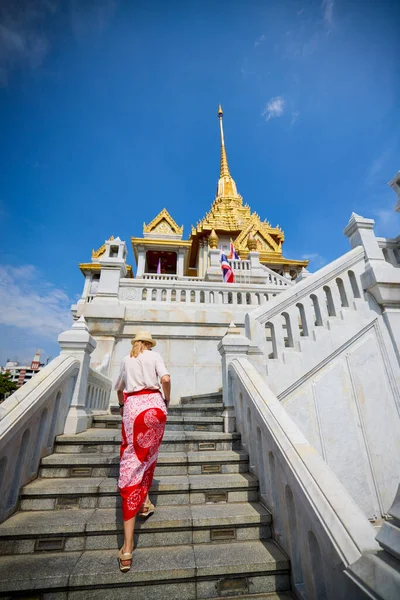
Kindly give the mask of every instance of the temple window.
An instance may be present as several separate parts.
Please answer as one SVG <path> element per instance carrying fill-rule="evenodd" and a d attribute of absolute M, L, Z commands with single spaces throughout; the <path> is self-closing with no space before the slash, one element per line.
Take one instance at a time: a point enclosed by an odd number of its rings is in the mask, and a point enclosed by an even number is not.
<path fill-rule="evenodd" d="M 110 250 L 109 254 L 110 258 L 118 258 L 119 246 L 115 245 L 111 245 L 113 246 L 110 246 Z"/>
<path fill-rule="evenodd" d="M 157 273 L 159 268 L 161 274 L 177 274 L 177 253 L 172 251 L 166 251 L 148 250 L 146 253 L 146 273 Z"/>

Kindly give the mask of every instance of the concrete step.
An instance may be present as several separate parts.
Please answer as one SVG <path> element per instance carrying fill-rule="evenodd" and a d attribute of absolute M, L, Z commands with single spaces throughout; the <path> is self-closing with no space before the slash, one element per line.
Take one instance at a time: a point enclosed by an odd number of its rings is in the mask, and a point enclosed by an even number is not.
<path fill-rule="evenodd" d="M 157 505 L 179 505 L 213 503 L 242 502 L 254 502 L 258 500 L 258 481 L 248 473 L 233 474 L 164 476 L 159 476 L 153 480 L 151 491 L 153 502 Z M 37 479 L 23 488 L 20 498 L 20 509 L 29 511 L 38 510 L 93 508 L 112 508 L 120 505 L 121 501 L 117 486 L 117 479 L 111 477 L 103 478 L 88 477 L 86 478 L 75 478 L 43 479 Z"/>
<path fill-rule="evenodd" d="M 205 404 L 193 404 L 170 405 L 168 410 L 168 414 L 173 416 L 177 415 L 198 416 L 221 416 L 224 409 L 222 401 L 221 403 Z"/>
<path fill-rule="evenodd" d="M 159 454 L 156 470 L 156 477 L 160 475 L 189 475 L 242 473 L 248 471 L 248 454 L 238 451 L 213 452 L 167 452 Z M 83 477 L 117 477 L 119 473 L 119 466 L 120 458 L 119 453 L 86 454 L 82 453 L 67 454 L 61 453 L 54 453 L 42 459 L 38 477 L 46 478 Z"/>
<path fill-rule="evenodd" d="M 247 595 L 223 596 L 225 600 L 238 600 L 238 598 L 241 600 L 295 600 L 295 596 L 294 596 L 289 592 L 282 592 L 280 593 L 274 592 L 270 593 L 266 593 L 256 594 Z M 208 600 L 204 598 L 200 600 Z"/>
<path fill-rule="evenodd" d="M 134 553 L 132 570 L 127 573 L 120 573 L 117 562 L 117 549 L 62 553 L 60 552 L 26 555 L 22 562 L 13 556 L 0 557 L 0 591 L 2 595 L 30 594 L 36 597 L 65 599 L 68 589 L 68 600 L 97 600 L 104 597 L 108 600 L 130 600 L 135 597 L 144 600 L 158 600 L 162 598 L 193 600 L 197 598 L 216 598 L 221 596 L 255 594 L 268 591 L 281 592 L 290 590 L 289 560 L 272 540 L 240 542 L 224 546 L 224 552 L 221 545 L 204 544 L 169 546 L 155 548 L 137 548 Z M 40 595 L 45 589 L 46 595 Z"/>
<path fill-rule="evenodd" d="M 231 434 L 214 432 L 204 432 L 166 431 L 160 449 L 163 452 L 183 452 L 206 451 L 227 451 L 240 449 L 240 434 L 236 433 Z M 119 452 L 121 437 L 121 431 L 114 429 L 109 429 L 91 428 L 84 432 L 74 435 L 61 435 L 56 438 L 55 452 L 66 453 L 114 453 Z"/>
<path fill-rule="evenodd" d="M 198 395 L 194 395 L 181 397 L 181 405 L 192 404 L 196 404 L 200 405 L 205 404 L 209 404 L 222 403 L 222 392 L 214 392 L 216 393 L 211 393 Z"/>
<path fill-rule="evenodd" d="M 223 432 L 223 419 L 219 416 L 202 416 L 198 417 L 194 416 L 170 415 L 169 413 L 166 425 L 166 431 L 198 431 Z M 122 419 L 120 415 L 99 415 L 94 417 L 93 418 L 92 427 L 96 429 L 121 429 Z"/>
<path fill-rule="evenodd" d="M 233 543 L 250 540 L 267 539 L 271 537 L 271 514 L 259 503 L 230 503 L 222 505 L 215 504 L 176 506 L 159 506 L 151 517 L 147 519 L 137 518 L 135 530 L 135 548 L 185 544 L 219 543 Z M 0 555 L 23 554 L 60 550 L 64 552 L 105 549 L 114 549 L 122 546 L 123 534 L 123 523 L 120 509 L 110 508 L 54 511 L 19 512 L 0 525 Z"/>

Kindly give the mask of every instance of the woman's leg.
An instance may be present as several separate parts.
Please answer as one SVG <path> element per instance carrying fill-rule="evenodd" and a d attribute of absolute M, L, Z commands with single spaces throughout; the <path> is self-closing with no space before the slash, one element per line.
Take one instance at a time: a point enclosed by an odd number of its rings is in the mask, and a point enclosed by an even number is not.
<path fill-rule="evenodd" d="M 132 553 L 134 546 L 134 533 L 135 517 L 131 518 L 131 519 L 124 521 L 124 543 L 122 547 L 122 553 Z M 128 566 L 132 561 L 128 560 L 126 561 L 122 561 L 122 566 Z"/>

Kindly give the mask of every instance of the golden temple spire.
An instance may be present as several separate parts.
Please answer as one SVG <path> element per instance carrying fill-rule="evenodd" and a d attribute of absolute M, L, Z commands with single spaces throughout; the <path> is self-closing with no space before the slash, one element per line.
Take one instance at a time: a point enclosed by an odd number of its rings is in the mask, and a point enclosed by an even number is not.
<path fill-rule="evenodd" d="M 218 109 L 218 114 L 220 126 L 221 149 L 220 172 L 220 178 L 225 177 L 230 177 L 230 175 L 227 158 L 224 140 L 223 123 L 223 111 L 220 103 Z"/>
<path fill-rule="evenodd" d="M 237 192 L 236 185 L 231 175 L 229 170 L 226 151 L 225 147 L 223 125 L 222 119 L 223 117 L 223 111 L 220 103 L 218 109 L 218 115 L 220 127 L 221 149 L 220 171 L 220 175 L 217 188 L 217 197 L 231 198 L 241 202 L 241 198 Z"/>

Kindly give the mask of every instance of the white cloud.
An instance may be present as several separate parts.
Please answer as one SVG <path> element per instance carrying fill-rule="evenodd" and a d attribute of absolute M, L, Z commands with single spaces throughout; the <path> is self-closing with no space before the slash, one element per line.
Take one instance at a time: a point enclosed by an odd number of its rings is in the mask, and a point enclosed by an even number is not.
<path fill-rule="evenodd" d="M 79 0 L 71 0 L 67 3 L 60 0 L 32 0 L 28 1 L 14 0 L 0 0 L 0 87 L 7 87 L 10 74 L 17 68 L 25 67 L 34 70 L 42 66 L 50 50 L 52 31 L 48 27 L 44 27 L 49 19 L 55 14 L 58 8 L 66 4 L 69 15 L 71 29 L 76 39 L 86 39 L 88 33 L 100 34 L 105 30 L 112 18 L 118 4 L 118 0 L 96 0 L 92 2 L 83 2 Z M 48 33 L 44 34 L 44 28 Z"/>
<path fill-rule="evenodd" d="M 308 269 L 308 270 L 313 271 L 320 269 L 321 267 L 325 265 L 327 261 L 326 260 L 323 256 L 316 252 L 317 253 L 307 253 L 302 255 L 301 258 L 303 260 L 309 260 L 310 262 Z"/>
<path fill-rule="evenodd" d="M 257 38 L 254 42 L 254 47 L 256 47 L 260 45 L 266 40 L 266 36 L 263 34 Z"/>
<path fill-rule="evenodd" d="M 292 116 L 291 125 L 292 125 L 296 122 L 300 114 L 300 112 L 298 111 L 294 111 L 292 112 Z"/>
<path fill-rule="evenodd" d="M 372 211 L 372 215 L 375 220 L 375 232 L 378 237 L 382 236 L 390 238 L 400 236 L 400 216 L 393 210 L 394 202 L 392 202 L 390 206 L 385 206 Z"/>
<path fill-rule="evenodd" d="M 17 65 L 25 65 L 32 69 L 36 69 L 42 65 L 48 53 L 50 46 L 48 39 L 41 30 L 42 23 L 47 17 L 56 11 L 57 3 L 51 0 L 40 0 L 30 3 L 26 3 L 22 8 L 21 3 L 13 0 L 3 0 L 0 5 L 0 86 L 7 87 L 9 74 Z"/>
<path fill-rule="evenodd" d="M 71 325 L 72 319 L 70 312 L 71 301 L 64 291 L 56 288 L 42 277 L 41 273 L 32 265 L 25 265 L 18 267 L 0 265 L 0 304 L 1 308 L 0 315 L 0 325 L 12 326 L 40 336 L 42 338 L 53 339 L 62 331 Z"/>
<path fill-rule="evenodd" d="M 334 0 L 322 0 L 322 7 L 324 20 L 328 25 L 332 25 L 333 21 Z"/>
<path fill-rule="evenodd" d="M 266 121 L 268 121 L 272 118 L 276 118 L 281 117 L 284 113 L 285 105 L 285 101 L 282 96 L 278 96 L 270 99 L 266 105 L 261 115 L 265 117 Z"/>
<path fill-rule="evenodd" d="M 80 0 L 70 0 L 70 20 L 72 30 L 76 39 L 81 39 L 86 40 L 87 35 L 91 33 L 100 34 L 107 28 L 114 15 L 118 4 L 118 0 L 96 0 L 96 2 L 84 3 Z"/>

